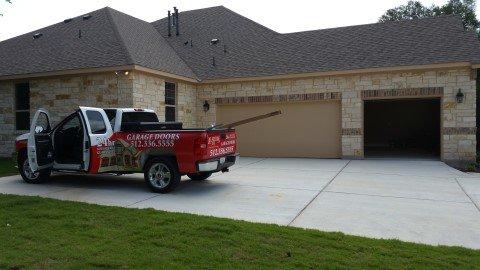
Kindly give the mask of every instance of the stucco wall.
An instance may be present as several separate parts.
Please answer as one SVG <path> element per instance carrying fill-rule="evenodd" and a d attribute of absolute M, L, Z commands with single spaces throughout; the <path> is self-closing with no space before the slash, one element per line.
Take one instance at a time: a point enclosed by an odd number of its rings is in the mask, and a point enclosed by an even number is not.
<path fill-rule="evenodd" d="M 467 68 L 445 70 L 430 70 L 415 72 L 396 72 L 360 75 L 330 76 L 301 79 L 289 79 L 234 83 L 209 84 L 199 85 L 197 93 L 197 123 L 201 126 L 207 126 L 215 122 L 216 109 L 215 100 L 221 98 L 238 97 L 238 101 L 245 102 L 243 97 L 260 96 L 294 95 L 299 94 L 323 93 L 328 94 L 337 93 L 341 94 L 342 108 L 342 152 L 344 157 L 353 158 L 360 158 L 364 157 L 363 140 L 363 101 L 362 92 L 370 90 L 392 90 L 395 99 L 402 98 L 427 96 L 432 92 L 441 92 L 442 116 L 442 160 L 449 161 L 474 161 L 476 153 L 475 120 L 475 101 L 476 97 L 475 84 L 475 78 L 471 76 L 471 69 Z M 466 97 L 464 103 L 459 104 L 455 102 L 455 95 L 460 88 Z M 210 111 L 203 113 L 200 109 L 206 99 L 211 105 Z M 409 89 L 413 91 L 404 91 Z"/>

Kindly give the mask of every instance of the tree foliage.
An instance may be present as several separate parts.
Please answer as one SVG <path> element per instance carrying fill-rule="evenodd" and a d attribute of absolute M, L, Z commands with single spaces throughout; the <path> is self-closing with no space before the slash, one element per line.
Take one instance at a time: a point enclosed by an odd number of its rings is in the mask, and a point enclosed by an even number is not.
<path fill-rule="evenodd" d="M 407 20 L 438 16 L 443 15 L 457 15 L 461 17 L 465 28 L 477 31 L 479 33 L 480 22 L 477 20 L 475 12 L 476 2 L 475 0 L 449 0 L 446 4 L 439 6 L 433 5 L 428 8 L 418 1 L 409 1 L 406 5 L 402 5 L 388 10 L 379 19 L 380 22 L 392 21 Z"/>
<path fill-rule="evenodd" d="M 6 2 L 11 4 L 12 3 L 11 0 L 5 0 Z M 2 12 L 1 14 L 0 12 L 0 16 L 3 16 Z"/>

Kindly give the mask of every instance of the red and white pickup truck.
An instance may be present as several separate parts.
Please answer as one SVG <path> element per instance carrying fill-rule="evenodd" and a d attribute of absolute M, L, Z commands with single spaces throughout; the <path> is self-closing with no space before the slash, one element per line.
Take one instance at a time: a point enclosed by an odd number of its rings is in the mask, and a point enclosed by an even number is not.
<path fill-rule="evenodd" d="M 47 179 L 52 171 L 81 172 L 90 174 L 107 173 L 121 174 L 143 172 L 146 183 L 155 192 L 165 193 L 174 189 L 180 182 L 181 175 L 186 175 L 193 180 L 205 180 L 214 172 L 225 171 L 234 164 L 237 158 L 236 149 L 236 134 L 233 128 L 183 129 L 181 123 L 160 123 L 154 111 L 142 109 L 106 109 L 86 107 L 80 107 L 77 111 L 68 116 L 52 129 L 48 112 L 40 108 L 34 116 L 29 133 L 19 136 L 16 140 L 17 159 L 19 171 L 23 179 L 29 183 L 38 183 Z"/>

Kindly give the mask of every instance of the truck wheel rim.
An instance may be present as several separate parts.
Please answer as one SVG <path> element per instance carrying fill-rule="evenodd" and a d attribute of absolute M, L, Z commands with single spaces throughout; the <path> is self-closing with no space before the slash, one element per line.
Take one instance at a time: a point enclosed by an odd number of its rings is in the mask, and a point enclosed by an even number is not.
<path fill-rule="evenodd" d="M 37 178 L 38 178 L 39 172 L 33 172 L 30 167 L 28 160 L 29 159 L 26 159 L 23 164 L 23 171 L 25 175 L 28 179 L 33 180 Z"/>
<path fill-rule="evenodd" d="M 148 174 L 150 183 L 155 187 L 158 188 L 164 188 L 168 186 L 170 182 L 171 178 L 171 173 L 168 167 L 165 165 L 161 163 L 156 163 L 149 169 L 149 173 Z"/>

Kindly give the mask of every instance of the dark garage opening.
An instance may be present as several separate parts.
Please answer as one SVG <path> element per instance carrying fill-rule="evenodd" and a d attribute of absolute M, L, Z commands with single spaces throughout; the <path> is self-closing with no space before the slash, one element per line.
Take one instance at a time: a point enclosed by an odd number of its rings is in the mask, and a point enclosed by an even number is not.
<path fill-rule="evenodd" d="M 365 101 L 364 107 L 365 153 L 365 157 L 387 157 L 410 158 L 433 158 L 438 159 L 440 155 L 440 98 L 434 99 L 418 99 L 396 100 L 375 100 Z"/>

